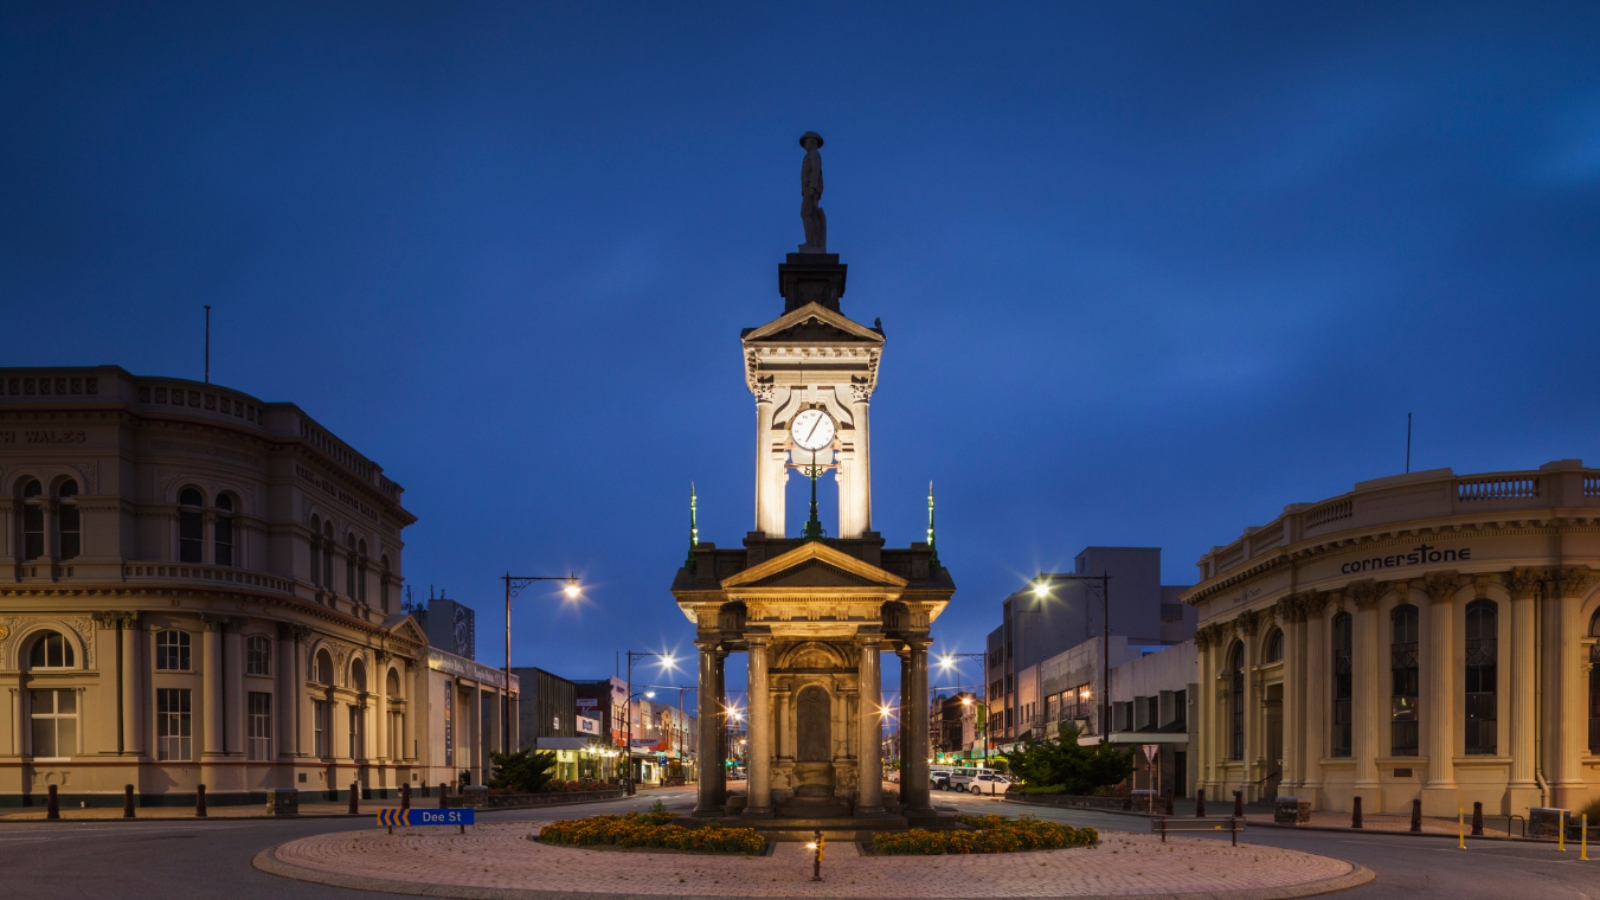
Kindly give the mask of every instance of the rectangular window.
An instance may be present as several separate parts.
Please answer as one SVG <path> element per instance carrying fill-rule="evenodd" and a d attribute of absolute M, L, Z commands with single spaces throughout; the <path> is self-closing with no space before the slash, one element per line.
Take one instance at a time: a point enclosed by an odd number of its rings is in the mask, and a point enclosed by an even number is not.
<path fill-rule="evenodd" d="M 320 700 L 313 700 L 314 755 L 319 758 L 331 758 L 330 736 L 329 705 L 328 701 Z"/>
<path fill-rule="evenodd" d="M 77 749 L 77 726 L 76 691 L 69 689 L 30 690 L 32 736 L 31 755 L 37 759 L 73 757 Z"/>
<path fill-rule="evenodd" d="M 403 713 L 392 710 L 389 714 L 389 754 L 391 759 L 399 759 L 403 751 L 403 730 L 404 726 Z"/>
<path fill-rule="evenodd" d="M 24 560 L 31 560 L 44 557 L 44 515 L 42 506 L 36 501 L 23 506 Z"/>
<path fill-rule="evenodd" d="M 186 689 L 163 689 L 157 689 L 157 751 L 159 760 L 187 761 L 192 758 L 191 690 Z"/>
<path fill-rule="evenodd" d="M 1469 604 L 1466 615 L 1465 666 L 1465 753 L 1472 755 L 1494 755 L 1497 751 L 1497 609 L 1492 601 L 1479 600 Z"/>
<path fill-rule="evenodd" d="M 179 562 L 198 563 L 202 562 L 203 544 L 203 515 L 198 511 L 181 511 L 179 515 Z"/>
<path fill-rule="evenodd" d="M 1332 757 L 1348 757 L 1352 756 L 1353 694 L 1352 619 L 1348 613 L 1340 613 L 1333 621 L 1333 647 L 1334 663 L 1331 753 Z"/>
<path fill-rule="evenodd" d="M 1391 754 L 1397 756 L 1416 756 L 1419 752 L 1419 734 L 1418 699 L 1420 692 L 1418 653 L 1418 614 L 1415 606 L 1399 606 L 1392 615 L 1391 672 Z"/>
<path fill-rule="evenodd" d="M 248 759 L 255 761 L 266 761 L 271 759 L 272 718 L 272 694 L 264 692 L 248 692 Z"/>
<path fill-rule="evenodd" d="M 349 748 L 349 756 L 353 759 L 365 759 L 364 708 L 352 704 L 349 708 L 349 726 L 348 730 Z"/>
<path fill-rule="evenodd" d="M 246 646 L 246 671 L 247 675 L 266 676 L 271 675 L 271 643 L 268 638 L 260 636 L 252 636 L 247 639 Z"/>
<path fill-rule="evenodd" d="M 231 516 L 218 515 L 214 523 L 214 563 L 219 566 L 233 566 L 233 525 Z"/>
<path fill-rule="evenodd" d="M 59 558 L 63 560 L 75 559 L 81 552 L 81 515 L 75 501 L 61 503 L 59 510 Z"/>

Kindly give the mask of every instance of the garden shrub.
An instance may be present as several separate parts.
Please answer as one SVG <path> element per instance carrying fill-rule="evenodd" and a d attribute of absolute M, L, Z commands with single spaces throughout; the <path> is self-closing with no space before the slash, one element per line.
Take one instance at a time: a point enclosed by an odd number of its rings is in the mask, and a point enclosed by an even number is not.
<path fill-rule="evenodd" d="M 523 793 L 535 793 L 543 789 L 551 781 L 556 759 L 554 751 L 535 751 L 521 750 L 511 754 L 505 754 L 495 751 L 490 753 L 496 775 L 487 784 L 492 789 L 508 789 L 512 792 Z"/>
<path fill-rule="evenodd" d="M 1135 767 L 1131 752 L 1111 745 L 1104 740 L 1092 747 L 1078 746 L 1078 732 L 1070 725 L 1062 723 L 1057 740 L 1034 743 L 1029 739 L 1011 760 L 1011 769 L 1028 786 L 1061 786 L 1063 794 L 1078 795 L 1119 796 L 1104 792 L 1127 780 Z"/>
<path fill-rule="evenodd" d="M 727 828 L 712 824 L 695 828 L 680 827 L 671 823 L 678 815 L 671 813 L 630 813 L 620 815 L 606 815 L 577 820 L 557 821 L 545 826 L 537 838 L 542 843 L 581 846 L 606 845 L 624 848 L 643 847 L 662 848 L 697 852 L 759 854 L 765 849 L 765 839 L 751 828 Z"/>
<path fill-rule="evenodd" d="M 974 827 L 972 831 L 933 831 L 914 829 L 907 832 L 875 834 L 872 842 L 875 852 L 890 855 L 916 854 L 927 855 L 1019 852 L 1021 851 L 1059 849 L 1076 846 L 1092 847 L 1098 843 L 1098 831 L 1091 827 L 1077 828 L 1061 824 L 1041 821 L 1029 816 L 1018 819 L 997 815 L 957 815 L 958 822 Z"/>

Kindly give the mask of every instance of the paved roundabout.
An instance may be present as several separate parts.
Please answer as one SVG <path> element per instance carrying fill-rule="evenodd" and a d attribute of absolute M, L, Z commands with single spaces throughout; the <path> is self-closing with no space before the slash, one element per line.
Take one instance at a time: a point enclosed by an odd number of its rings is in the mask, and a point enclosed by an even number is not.
<path fill-rule="evenodd" d="M 1369 870 L 1338 859 L 1264 845 L 1233 846 L 1213 839 L 1171 839 L 1164 845 L 1153 836 L 1109 833 L 1098 847 L 1008 854 L 957 856 L 865 856 L 844 842 L 828 845 L 822 882 L 811 881 L 811 856 L 801 843 L 779 842 L 769 855 L 757 857 L 584 849 L 543 845 L 529 839 L 538 829 L 529 823 L 481 824 L 466 835 L 410 830 L 390 835 L 381 830 L 337 832 L 302 838 L 261 852 L 253 861 L 257 869 L 289 878 L 348 888 L 468 900 L 551 900 L 578 897 L 672 898 L 733 897 L 845 900 L 894 897 L 979 898 L 1120 897 L 1257 900 L 1314 896 L 1364 884 L 1375 877 Z"/>

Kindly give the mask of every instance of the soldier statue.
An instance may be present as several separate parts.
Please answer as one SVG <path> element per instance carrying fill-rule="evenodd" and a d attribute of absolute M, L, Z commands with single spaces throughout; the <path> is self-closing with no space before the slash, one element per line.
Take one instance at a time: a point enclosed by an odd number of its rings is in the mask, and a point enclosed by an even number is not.
<path fill-rule="evenodd" d="M 819 205 L 823 190 L 822 160 L 818 149 L 823 145 L 823 138 L 816 133 L 807 131 L 800 139 L 800 144 L 806 151 L 801 171 L 802 193 L 801 217 L 804 226 L 805 242 L 798 250 L 803 254 L 826 254 L 827 232 L 825 211 Z"/>

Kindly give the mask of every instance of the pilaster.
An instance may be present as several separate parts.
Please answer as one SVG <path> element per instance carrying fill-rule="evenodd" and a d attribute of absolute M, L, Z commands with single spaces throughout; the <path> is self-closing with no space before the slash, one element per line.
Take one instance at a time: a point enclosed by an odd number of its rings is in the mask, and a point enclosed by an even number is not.
<path fill-rule="evenodd" d="M 1537 737 L 1536 733 L 1538 665 L 1536 654 L 1537 619 L 1535 598 L 1540 582 L 1538 574 L 1532 570 L 1518 569 L 1505 574 L 1501 579 L 1510 596 L 1511 638 L 1509 677 L 1510 701 L 1510 751 L 1512 759 L 1508 790 L 1508 804 L 1512 813 L 1527 816 L 1530 807 L 1541 805 L 1542 792 L 1535 779 Z"/>
<path fill-rule="evenodd" d="M 1430 601 L 1427 611 L 1428 640 L 1423 647 L 1428 676 L 1419 713 L 1426 726 L 1427 745 L 1424 749 L 1428 756 L 1427 778 L 1421 793 L 1424 815 L 1446 817 L 1457 814 L 1459 807 L 1457 786 L 1454 776 L 1454 757 L 1457 745 L 1456 708 L 1457 684 L 1455 658 L 1454 601 L 1459 585 L 1454 573 L 1438 573 L 1424 579 L 1424 589 Z"/>

